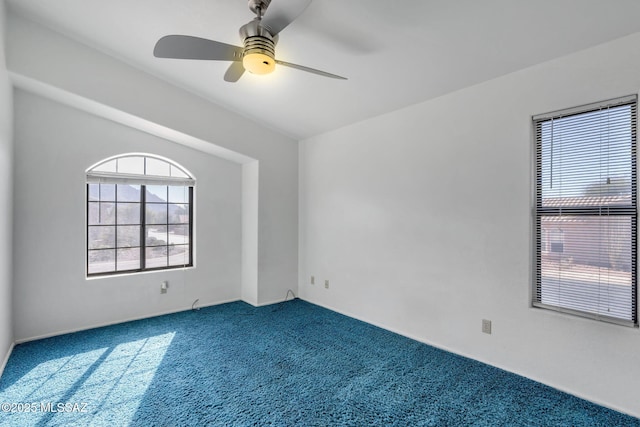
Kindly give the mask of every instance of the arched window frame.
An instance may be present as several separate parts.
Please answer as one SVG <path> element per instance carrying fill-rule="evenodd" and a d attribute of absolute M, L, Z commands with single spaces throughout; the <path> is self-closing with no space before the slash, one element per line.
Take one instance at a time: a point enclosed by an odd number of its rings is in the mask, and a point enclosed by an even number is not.
<path fill-rule="evenodd" d="M 182 268 L 193 266 L 194 240 L 193 236 L 194 214 L 194 197 L 195 177 L 183 167 L 170 159 L 145 153 L 127 153 L 102 160 L 86 170 L 86 273 L 88 277 Z"/>

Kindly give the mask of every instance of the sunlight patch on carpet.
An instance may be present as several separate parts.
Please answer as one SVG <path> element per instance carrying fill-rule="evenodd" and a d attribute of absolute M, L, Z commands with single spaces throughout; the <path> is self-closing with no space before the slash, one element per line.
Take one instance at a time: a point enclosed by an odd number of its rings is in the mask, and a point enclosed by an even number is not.
<path fill-rule="evenodd" d="M 0 425 L 40 425 L 63 426 L 78 423 L 82 425 L 128 425 L 137 411 L 144 396 L 176 333 L 170 332 L 94 350 L 49 360 L 31 361 L 37 365 L 4 390 L 0 391 L 0 402 L 22 403 L 22 407 L 15 406 L 15 412 L 0 412 Z M 24 404 L 32 405 L 29 412 L 24 411 Z"/>

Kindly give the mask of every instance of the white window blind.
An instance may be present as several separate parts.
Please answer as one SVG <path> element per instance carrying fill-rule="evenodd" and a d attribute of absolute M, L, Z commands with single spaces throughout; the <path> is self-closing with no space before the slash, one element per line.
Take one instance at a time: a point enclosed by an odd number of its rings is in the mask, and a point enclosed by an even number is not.
<path fill-rule="evenodd" d="M 536 240 L 536 270 L 532 304 L 536 306 L 628 325 L 637 325 L 636 245 L 637 241 L 636 113 L 637 103 L 636 95 L 610 101 L 533 117 L 536 151 L 536 197 L 535 218 Z"/>

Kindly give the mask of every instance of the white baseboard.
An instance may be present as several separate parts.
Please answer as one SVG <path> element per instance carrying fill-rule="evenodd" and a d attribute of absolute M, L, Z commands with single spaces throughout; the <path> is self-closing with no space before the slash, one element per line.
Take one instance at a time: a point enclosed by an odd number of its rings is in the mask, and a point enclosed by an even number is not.
<path fill-rule="evenodd" d="M 1 377 L 3 373 L 7 363 L 14 348 L 15 344 L 15 343 L 12 342 L 5 356 L 0 364 L 0 377 Z"/>
<path fill-rule="evenodd" d="M 49 333 L 41 335 L 25 338 L 17 339 L 14 344 L 21 344 L 27 342 L 43 339 L 66 334 L 88 330 L 122 323 L 150 318 L 170 314 L 191 310 L 193 306 L 189 305 L 189 306 L 151 314 L 107 322 L 103 323 L 95 324 L 83 327 Z M 196 308 L 197 309 L 239 301 L 239 299 L 235 298 L 229 300 L 225 300 L 207 303 L 203 305 L 197 305 Z"/>
<path fill-rule="evenodd" d="M 294 293 L 293 290 L 289 289 L 286 294 L 285 298 L 280 298 L 276 300 L 272 300 L 264 302 L 262 302 L 256 305 L 245 301 L 246 302 L 254 306 L 255 307 L 261 307 L 275 304 L 293 300 L 299 298 L 299 296 Z M 290 294 L 293 294 L 293 297 L 290 296 Z"/>
<path fill-rule="evenodd" d="M 277 299 L 279 300 L 275 300 L 261 303 L 255 307 L 262 307 L 271 305 L 285 302 L 285 300 L 283 299 Z M 297 295 L 295 298 L 290 298 L 286 300 L 286 302 L 291 301 L 295 299 L 298 299 Z"/>

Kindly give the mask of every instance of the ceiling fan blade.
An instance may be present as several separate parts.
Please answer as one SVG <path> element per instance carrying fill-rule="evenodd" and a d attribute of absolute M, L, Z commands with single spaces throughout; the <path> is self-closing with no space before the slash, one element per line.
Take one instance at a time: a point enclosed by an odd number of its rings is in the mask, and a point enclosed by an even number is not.
<path fill-rule="evenodd" d="M 327 77 L 331 78 L 344 80 L 348 80 L 347 78 L 333 74 L 307 67 L 278 60 L 275 60 L 276 64 L 283 65 L 292 68 L 308 72 Z"/>
<path fill-rule="evenodd" d="M 224 80 L 228 82 L 237 82 L 244 73 L 245 69 L 242 62 L 238 61 L 233 61 L 227 70 L 224 76 Z"/>
<path fill-rule="evenodd" d="M 268 7 L 264 17 L 262 18 L 261 25 L 268 30 L 271 35 L 274 36 L 280 32 L 292 22 L 308 7 L 312 0 L 273 0 Z"/>
<path fill-rule="evenodd" d="M 167 35 L 158 40 L 154 49 L 154 56 L 160 58 L 188 59 L 205 60 L 222 60 L 237 61 L 242 59 L 242 48 L 212 40 L 196 37 L 183 35 Z"/>

